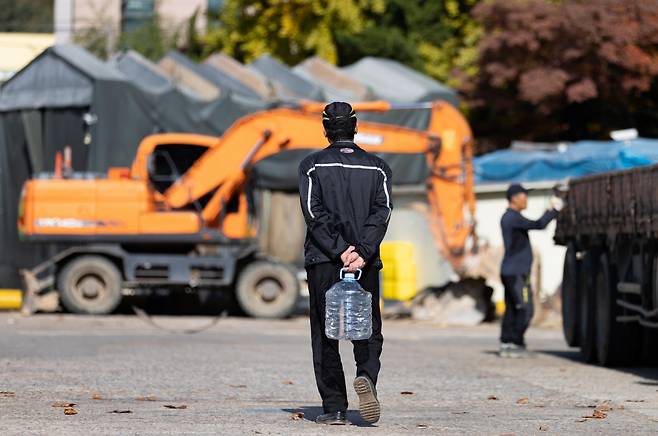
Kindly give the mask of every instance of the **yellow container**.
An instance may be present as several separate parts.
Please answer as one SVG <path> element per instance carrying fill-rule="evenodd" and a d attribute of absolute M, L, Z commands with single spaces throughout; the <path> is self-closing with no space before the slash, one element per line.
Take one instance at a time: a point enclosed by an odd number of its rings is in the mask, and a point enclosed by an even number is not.
<path fill-rule="evenodd" d="M 506 306 L 504 301 L 495 301 L 495 312 L 496 316 L 502 318 L 505 312 L 505 310 Z"/>
<path fill-rule="evenodd" d="M 413 244 L 403 241 L 388 241 L 381 244 L 381 255 L 384 266 L 382 272 L 382 292 L 384 299 L 391 300 L 400 300 L 404 301 L 413 298 L 417 292 L 417 283 L 416 279 L 417 275 L 416 265 L 414 261 Z"/>
<path fill-rule="evenodd" d="M 20 310 L 22 306 L 22 291 L 17 289 L 0 289 L 0 310 Z"/>
<path fill-rule="evenodd" d="M 391 300 L 397 300 L 404 301 L 412 299 L 417 294 L 417 286 L 415 280 L 405 280 L 403 281 L 392 281 L 384 282 L 383 287 L 383 291 L 384 299 Z"/>
<path fill-rule="evenodd" d="M 414 263 L 403 262 L 399 262 L 394 264 L 394 266 L 390 268 L 385 267 L 382 271 L 384 280 L 387 281 L 415 281 L 417 276 L 417 269 Z"/>
<path fill-rule="evenodd" d="M 403 241 L 388 241 L 382 243 L 380 247 L 380 254 L 384 264 L 387 260 L 391 262 L 397 262 L 402 261 L 409 262 L 413 261 L 413 256 L 414 248 L 412 243 Z"/>

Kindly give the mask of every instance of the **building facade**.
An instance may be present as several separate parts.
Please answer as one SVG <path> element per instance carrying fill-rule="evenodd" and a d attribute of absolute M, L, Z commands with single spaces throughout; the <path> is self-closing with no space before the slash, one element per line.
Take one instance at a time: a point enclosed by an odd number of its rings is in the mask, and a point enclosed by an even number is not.
<path fill-rule="evenodd" d="M 169 29 L 182 28 L 193 14 L 197 13 L 196 24 L 200 31 L 206 28 L 209 21 L 212 23 L 223 6 L 224 0 L 55 0 L 55 33 L 57 43 L 68 43 L 73 41 L 75 35 L 90 29 L 102 29 L 109 39 L 110 46 L 114 45 L 120 34 L 134 30 L 156 17 Z"/>

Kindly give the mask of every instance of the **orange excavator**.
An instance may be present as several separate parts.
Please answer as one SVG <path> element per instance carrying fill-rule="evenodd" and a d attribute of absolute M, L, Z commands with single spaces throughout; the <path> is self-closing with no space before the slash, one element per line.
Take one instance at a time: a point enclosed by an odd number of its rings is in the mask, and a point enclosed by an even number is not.
<path fill-rule="evenodd" d="M 117 307 L 123 295 L 152 289 L 234 289 L 238 303 L 247 314 L 257 317 L 285 317 L 293 310 L 299 294 L 298 281 L 292 267 L 260 254 L 256 240 L 258 228 L 248 187 L 254 167 L 285 152 L 304 155 L 326 146 L 319 117 L 324 105 L 314 103 L 303 103 L 294 108 L 279 108 L 253 114 L 240 119 L 220 137 L 178 133 L 150 135 L 141 142 L 131 168 L 111 168 L 102 176 L 74 172 L 70 167 L 70 158 L 58 157 L 55 172 L 26 181 L 22 191 L 18 226 L 21 237 L 27 241 L 64 243 L 68 247 L 35 268 L 22 271 L 28 292 L 39 293 L 47 289 L 56 289 L 65 308 L 72 312 L 98 314 L 109 313 Z M 470 128 L 460 113 L 447 103 L 439 101 L 403 109 L 425 109 L 430 111 L 429 128 L 423 131 L 361 120 L 356 142 L 366 150 L 383 155 L 421 156 L 426 165 L 425 177 L 433 236 L 441 253 L 458 269 L 464 257 L 467 239 L 473 235 L 474 198 L 472 181 Z M 399 109 L 385 102 L 368 102 L 353 105 L 358 112 L 382 112 Z M 296 165 L 290 165 L 289 172 L 296 177 Z"/>

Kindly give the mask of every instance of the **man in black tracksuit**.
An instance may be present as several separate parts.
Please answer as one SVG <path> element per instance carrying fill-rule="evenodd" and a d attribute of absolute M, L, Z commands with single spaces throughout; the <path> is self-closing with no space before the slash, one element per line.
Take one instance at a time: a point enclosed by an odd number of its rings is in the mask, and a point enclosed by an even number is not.
<path fill-rule="evenodd" d="M 527 230 L 543 229 L 558 215 L 558 211 L 561 207 L 560 200 L 555 197 L 551 199 L 554 208 L 547 211 L 536 221 L 525 218 L 520 212 L 527 207 L 527 190 L 519 184 L 511 184 L 506 193 L 509 204 L 508 208 L 501 219 L 501 225 L 505 251 L 501 267 L 501 277 L 505 290 L 505 314 L 502 322 L 500 352 L 501 357 L 526 357 L 524 335 L 533 316 L 534 310 L 532 294 L 529 278 L 533 257 Z"/>
<path fill-rule="evenodd" d="M 391 170 L 383 160 L 366 152 L 352 141 L 356 132 L 356 115 L 349 103 L 335 102 L 326 106 L 322 120 L 326 136 L 330 143 L 328 147 L 307 157 L 299 166 L 299 185 L 301 205 L 307 226 L 305 245 L 305 261 L 310 297 L 310 320 L 314 371 L 319 392 L 322 398 L 324 413 L 315 420 L 320 424 L 345 424 L 348 403 L 344 375 L 340 358 L 338 341 L 327 338 L 325 334 L 325 292 L 338 281 L 341 268 L 345 267 L 352 271 L 358 268 L 363 272 L 359 282 L 364 289 L 372 293 L 372 336 L 367 340 L 353 341 L 354 355 L 357 367 L 357 375 L 354 384 L 360 403 L 359 410 L 365 421 L 372 423 L 379 419 L 380 409 L 375 388 L 379 371 L 383 340 L 379 302 L 379 270 L 383 267 L 379 255 L 379 247 L 386 232 L 392 209 L 391 198 Z"/>

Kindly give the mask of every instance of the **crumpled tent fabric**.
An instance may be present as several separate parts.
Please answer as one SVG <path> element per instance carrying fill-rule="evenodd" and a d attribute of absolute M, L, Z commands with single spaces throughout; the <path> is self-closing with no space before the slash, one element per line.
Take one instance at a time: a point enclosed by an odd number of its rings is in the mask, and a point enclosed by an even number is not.
<path fill-rule="evenodd" d="M 111 58 L 109 63 L 122 73 L 125 77 L 131 79 L 135 85 L 148 92 L 157 93 L 165 92 L 177 86 L 172 80 L 170 80 L 166 73 L 157 66 L 137 52 L 131 50 L 118 53 Z"/>
<path fill-rule="evenodd" d="M 0 91 L 0 157 L 5 156 L 1 172 L 0 201 L 5 202 L 0 215 L 0 241 L 5 253 L 0 258 L 0 286 L 18 286 L 18 268 L 31 267 L 42 251 L 52 249 L 51 245 L 20 244 L 16 228 L 16 215 L 21 187 L 28 178 L 42 171 L 52 171 L 55 153 L 68 145 L 73 149 L 73 166 L 76 171 L 105 172 L 109 166 L 130 166 L 141 139 L 152 133 L 175 131 L 221 135 L 237 118 L 268 107 L 263 102 L 227 92 L 217 99 L 206 101 L 191 97 L 174 86 L 133 85 L 117 68 L 98 59 L 83 49 L 73 45 L 57 45 L 46 50 L 4 84 Z"/>
<path fill-rule="evenodd" d="M 322 88 L 328 101 L 345 101 L 350 102 L 374 100 L 375 96 L 369 87 L 352 78 L 340 69 L 318 57 L 312 57 L 300 63 L 293 68 L 293 72 L 307 80 L 316 84 Z"/>
<path fill-rule="evenodd" d="M 314 83 L 307 80 L 296 74 L 287 66 L 269 55 L 263 55 L 250 63 L 249 67 L 259 72 L 269 79 L 275 90 L 277 97 L 282 100 L 297 100 L 301 99 L 319 101 L 325 101 L 326 97 L 321 87 Z"/>
<path fill-rule="evenodd" d="M 224 73 L 224 72 L 211 67 L 205 64 L 199 64 L 195 62 L 181 53 L 176 51 L 169 51 L 163 59 L 167 59 L 172 61 L 214 84 L 223 93 L 231 92 L 249 98 L 260 99 L 260 96 L 249 87 L 245 85 L 231 76 Z"/>
<path fill-rule="evenodd" d="M 445 100 L 455 106 L 459 105 L 457 93 L 447 86 L 398 62 L 388 59 L 373 57 L 365 57 L 354 64 L 341 68 L 347 75 L 371 88 L 378 98 L 392 102 L 402 103 L 425 102 L 440 99 Z"/>
<path fill-rule="evenodd" d="M 275 100 L 276 96 L 272 87 L 266 77 L 256 70 L 248 68 L 240 62 L 227 55 L 221 53 L 217 53 L 210 56 L 204 60 L 203 64 L 220 71 L 226 75 L 231 77 L 249 88 L 263 100 Z"/>
<path fill-rule="evenodd" d="M 474 159 L 475 182 L 479 184 L 542 181 L 553 181 L 610 171 L 626 169 L 651 164 L 658 162 L 658 140 L 639 138 L 628 142 L 608 141 L 582 141 L 566 144 L 562 151 L 536 151 L 502 150 L 480 156 Z"/>

